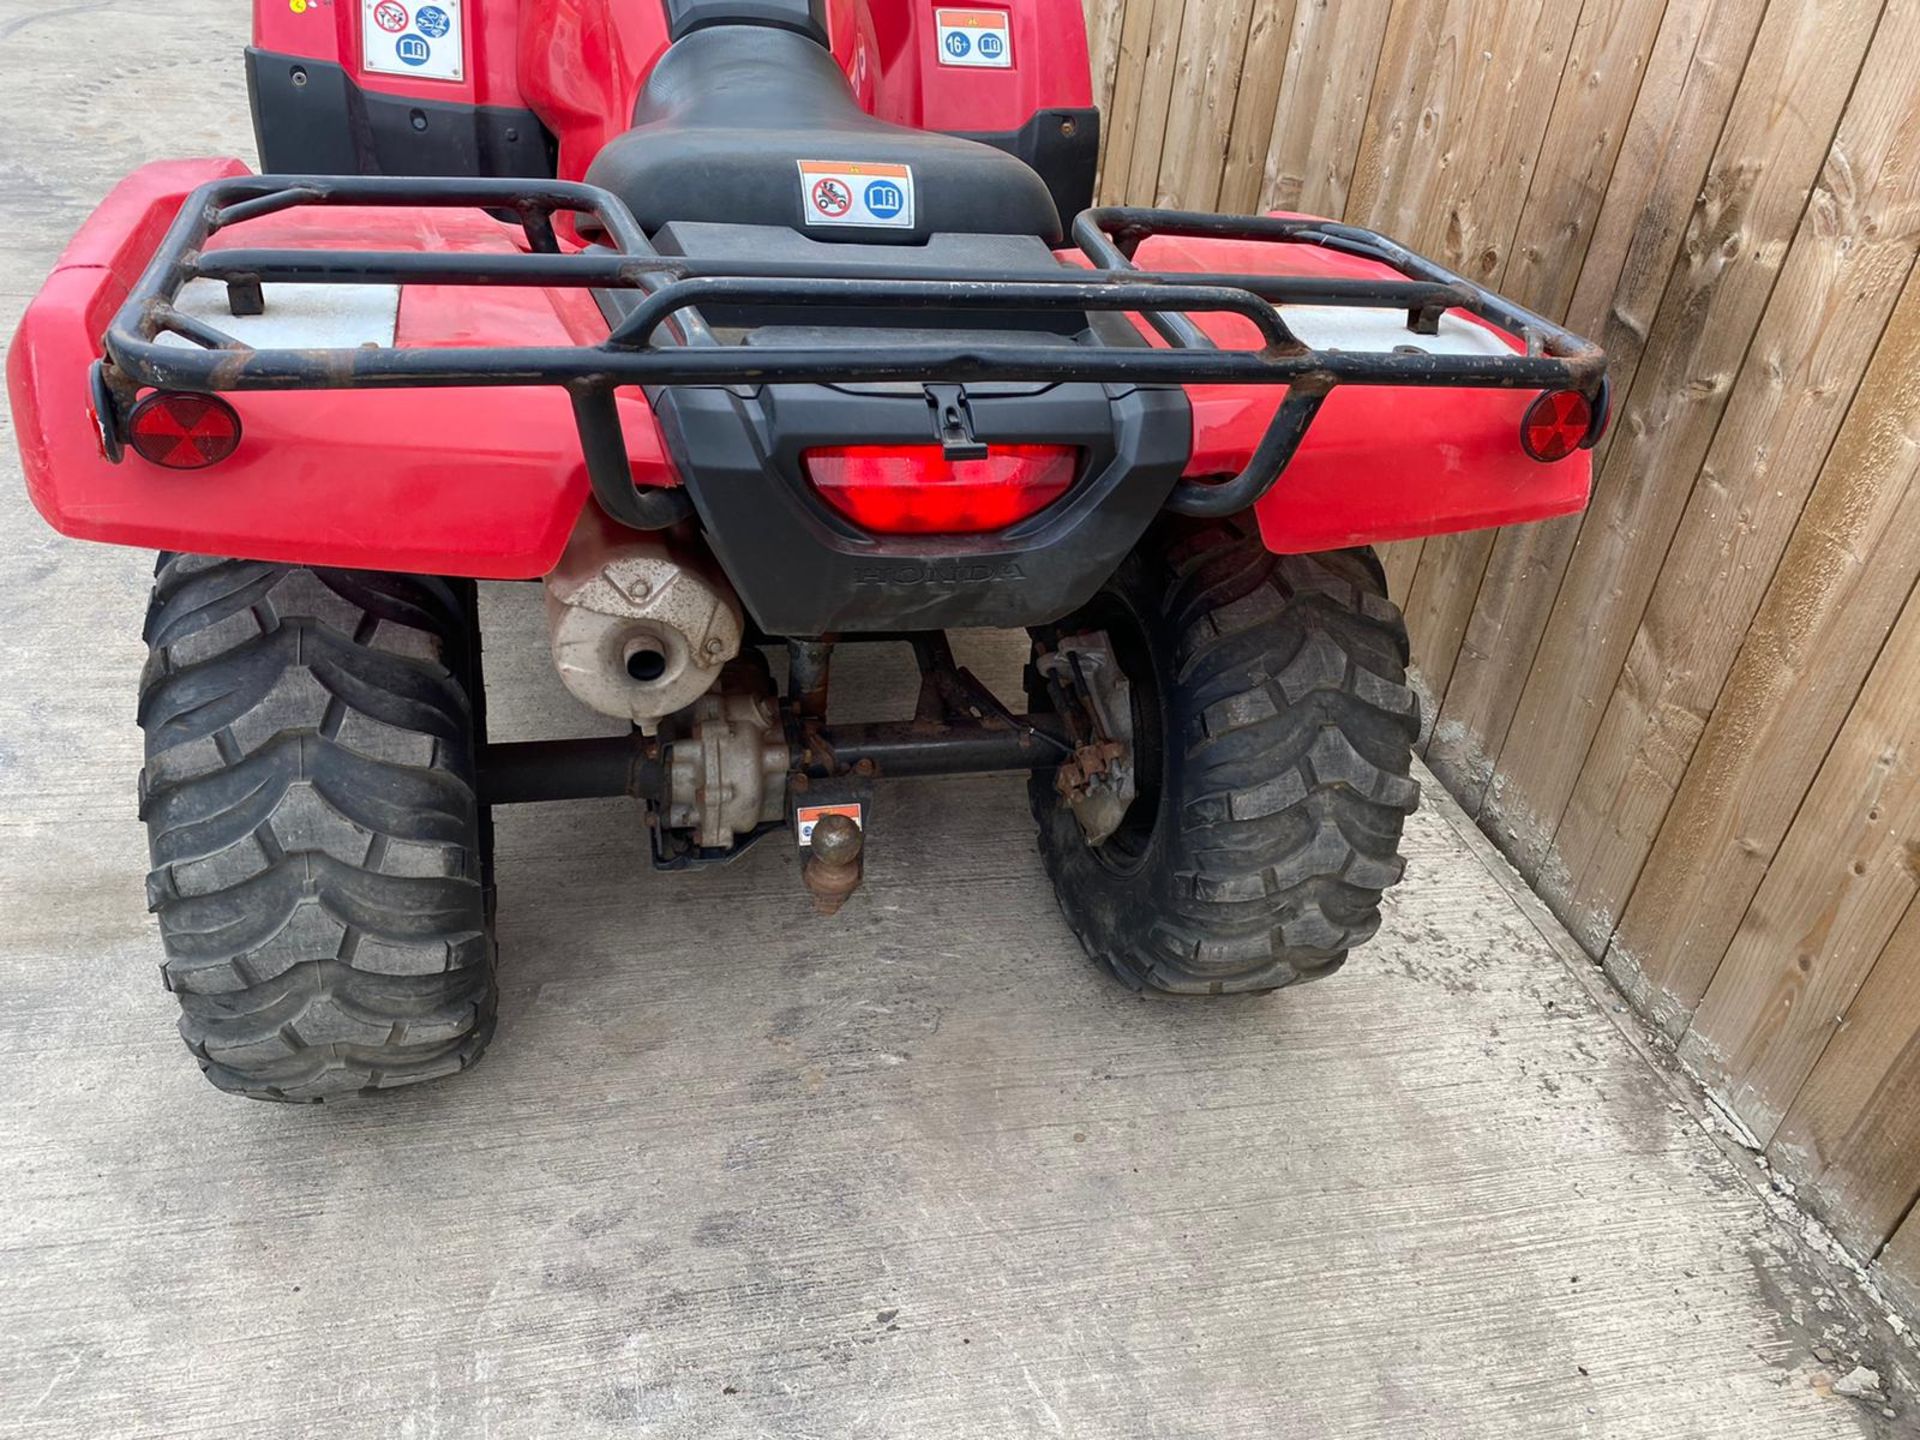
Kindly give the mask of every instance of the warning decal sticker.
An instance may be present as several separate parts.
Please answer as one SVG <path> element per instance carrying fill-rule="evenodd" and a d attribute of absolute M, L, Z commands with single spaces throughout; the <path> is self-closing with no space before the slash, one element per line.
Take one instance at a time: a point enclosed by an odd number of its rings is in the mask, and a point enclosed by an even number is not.
<path fill-rule="evenodd" d="M 464 80 L 462 0 L 361 0 L 362 59 L 364 71 L 450 81 Z"/>
<path fill-rule="evenodd" d="M 935 12 L 937 39 L 937 59 L 941 65 L 982 68 L 1010 68 L 1012 62 L 1008 15 L 1006 11 L 939 8 Z"/>
<path fill-rule="evenodd" d="M 857 803 L 826 804 L 800 807 L 795 810 L 795 817 L 798 846 L 810 849 L 814 829 L 820 821 L 829 815 L 843 815 L 864 829 L 862 805 Z"/>
<path fill-rule="evenodd" d="M 910 166 L 884 163 L 800 160 L 798 164 L 805 224 L 810 225 L 858 226 L 910 229 L 914 226 L 914 190 Z"/>

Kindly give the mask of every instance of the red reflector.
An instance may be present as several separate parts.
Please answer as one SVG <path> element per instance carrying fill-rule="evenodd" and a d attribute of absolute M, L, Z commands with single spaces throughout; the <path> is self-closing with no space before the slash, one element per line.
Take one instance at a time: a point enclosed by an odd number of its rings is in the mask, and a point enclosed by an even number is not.
<path fill-rule="evenodd" d="M 1541 394 L 1531 403 L 1523 416 L 1521 434 L 1523 448 L 1530 457 L 1542 463 L 1564 459 L 1583 443 L 1592 427 L 1592 407 L 1586 396 L 1576 391 L 1554 391 Z"/>
<path fill-rule="evenodd" d="M 231 405 L 216 396 L 184 392 L 159 391 L 147 395 L 135 405 L 127 421 L 128 441 L 136 453 L 153 463 L 173 469 L 199 469 L 230 457 L 240 441 L 241 421 Z"/>
<path fill-rule="evenodd" d="M 992 446 L 984 459 L 948 461 L 940 446 L 848 446 L 811 449 L 803 456 L 807 474 L 823 500 L 865 530 L 891 534 L 969 534 L 998 530 L 1038 513 L 1072 486 L 1080 455 L 1075 447 L 1013 444 Z"/>

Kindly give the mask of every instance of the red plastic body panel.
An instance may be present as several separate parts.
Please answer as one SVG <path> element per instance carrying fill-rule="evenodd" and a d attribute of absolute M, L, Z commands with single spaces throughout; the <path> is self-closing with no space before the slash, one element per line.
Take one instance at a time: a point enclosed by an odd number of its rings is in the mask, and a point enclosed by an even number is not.
<path fill-rule="evenodd" d="M 519 41 L 523 11 L 546 4 L 546 0 L 466 0 L 464 79 L 458 82 L 366 71 L 362 68 L 362 7 L 358 0 L 307 0 L 298 11 L 286 0 L 253 0 L 253 44 L 277 54 L 302 56 L 340 64 L 360 87 L 379 93 L 452 103 L 516 107 L 523 106 L 519 77 Z M 644 3 L 630 8 L 647 9 Z"/>
<path fill-rule="evenodd" d="M 1090 107 L 1093 103 L 1084 14 L 1079 0 L 1002 0 L 982 5 L 936 3 L 932 0 L 860 0 L 861 18 L 871 25 L 875 51 L 874 97 L 868 108 L 879 118 L 918 128 L 947 132 L 992 133 L 1016 131 L 1041 109 Z M 1008 17 L 1010 65 L 1003 69 L 948 66 L 939 63 L 934 11 L 940 8 L 1000 10 Z"/>
<path fill-rule="evenodd" d="M 1254 510 L 1265 545 L 1277 553 L 1302 553 L 1545 519 L 1583 509 L 1591 487 L 1590 452 L 1583 450 L 1550 465 L 1531 460 L 1520 446 L 1521 417 L 1538 392 L 1454 388 L 1341 386 L 1328 396 L 1291 464 Z M 1153 237 L 1141 245 L 1135 259 L 1143 269 L 1391 278 L 1394 272 L 1380 263 L 1309 245 Z M 1195 432 L 1187 475 L 1235 473 L 1245 465 L 1285 391 L 1278 387 L 1188 385 Z M 1226 348 L 1258 348 L 1261 340 L 1251 323 L 1235 315 L 1197 314 L 1194 318 L 1215 343 Z M 1160 339 L 1135 320 L 1157 345 Z"/>
<path fill-rule="evenodd" d="M 7 357 L 9 391 L 30 498 L 55 529 L 80 538 L 251 558 L 490 578 L 535 578 L 553 568 L 590 492 L 568 398 L 555 387 L 284 392 L 233 395 L 245 429 L 236 454 L 205 472 L 168 471 L 130 454 L 116 465 L 105 458 L 88 404 L 85 380 L 107 323 L 189 191 L 207 180 L 245 170 L 236 160 L 149 164 L 123 181 L 88 220 L 28 310 Z M 402 345 L 591 343 L 607 330 L 587 292 L 410 286 L 403 291 L 395 340 Z M 443 250 L 516 249 L 517 231 L 473 211 L 297 210 L 239 227 L 232 243 Z M 630 391 L 619 398 L 636 483 L 677 484 L 645 401 Z"/>
<path fill-rule="evenodd" d="M 951 67 L 938 62 L 935 0 L 828 0 L 827 15 L 833 51 L 863 108 L 883 120 L 924 129 L 978 133 L 1016 131 L 1041 109 L 1088 107 L 1093 103 L 1083 14 L 1078 0 L 1002 0 L 976 8 L 1004 10 L 1009 18 L 1011 65 L 1004 69 Z M 669 39 L 661 0 L 516 0 L 520 18 L 518 98 L 491 102 L 524 104 L 538 113 L 558 139 L 560 177 L 577 180 L 608 140 L 628 127 L 637 94 Z M 418 93 L 391 86 L 386 75 L 362 75 L 352 63 L 359 51 L 343 51 L 361 84 L 398 93 Z M 491 28 L 493 0 L 481 0 Z M 271 9 L 276 0 L 256 0 L 257 7 Z"/>
<path fill-rule="evenodd" d="M 627 0 L 524 0 L 524 23 L 519 36 L 519 71 L 522 103 L 540 116 L 559 142 L 559 176 L 577 181 L 607 141 L 630 126 L 634 102 L 643 81 L 669 42 L 664 4 Z"/>
<path fill-rule="evenodd" d="M 559 177 L 577 181 L 608 140 L 628 128 L 640 88 L 669 41 L 664 0 L 468 0 L 464 7 L 466 78 L 456 82 L 368 71 L 362 66 L 362 6 L 353 0 L 305 0 L 297 12 L 286 0 L 254 0 L 254 43 L 263 50 L 338 63 L 360 88 L 381 94 L 454 103 L 532 109 L 557 139 Z M 1005 11 L 1009 19 L 1010 65 L 1004 70 L 939 64 L 934 0 L 826 0 L 832 49 L 862 108 L 884 120 L 924 129 L 978 133 L 1016 132 L 1042 109 L 1091 107 L 1092 89 L 1081 0 L 998 0 L 969 8 Z"/>

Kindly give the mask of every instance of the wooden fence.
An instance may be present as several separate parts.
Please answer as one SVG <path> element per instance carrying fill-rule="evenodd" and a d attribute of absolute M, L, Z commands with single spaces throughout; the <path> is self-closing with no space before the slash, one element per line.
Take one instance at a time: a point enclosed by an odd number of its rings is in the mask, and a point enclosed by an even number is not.
<path fill-rule="evenodd" d="M 1920 1300 L 1920 622 L 1920 39 L 1920 0 L 1087 0 L 1095 84 L 1104 119 L 1103 198 L 1207 208 L 1297 208 L 1375 226 L 1603 342 L 1611 357 L 1618 418 L 1596 461 L 1595 499 L 1583 518 L 1390 547 L 1388 567 L 1408 616 L 1434 723 L 1426 760 L 1691 1065 L 1855 1256 L 1877 1261 L 1888 1290 Z"/>

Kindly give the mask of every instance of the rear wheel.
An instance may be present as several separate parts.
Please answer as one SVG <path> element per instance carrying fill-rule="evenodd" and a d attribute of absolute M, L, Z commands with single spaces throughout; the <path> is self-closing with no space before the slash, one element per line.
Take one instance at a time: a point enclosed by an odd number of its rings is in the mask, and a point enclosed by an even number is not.
<path fill-rule="evenodd" d="M 1130 686 L 1137 793 L 1116 830 L 1096 846 L 1061 797 L 1052 772 L 1035 772 L 1030 791 L 1043 855 L 1067 920 L 1092 957 L 1129 985 L 1196 994 L 1269 990 L 1329 973 L 1378 928 L 1381 894 L 1402 876 L 1397 841 L 1419 794 L 1410 772 L 1419 705 L 1405 682 L 1407 637 L 1400 615 L 1386 597 L 1383 571 L 1370 549 L 1277 557 L 1231 523 L 1179 523 L 1151 534 L 1084 609 L 1033 635 L 1050 649 L 1063 637 L 1103 631 Z M 1029 704 L 1050 709 L 1050 687 L 1029 666 Z"/>
<path fill-rule="evenodd" d="M 138 712 L 147 743 L 141 806 L 150 837 L 149 903 L 161 922 L 165 981 L 181 1002 L 181 1033 L 210 1080 L 220 1088 L 267 1100 L 318 1101 L 452 1074 L 477 1060 L 492 1031 L 495 1000 L 491 928 L 490 833 L 474 782 L 483 706 L 472 583 L 163 554 L 145 629 L 150 651 Z"/>

